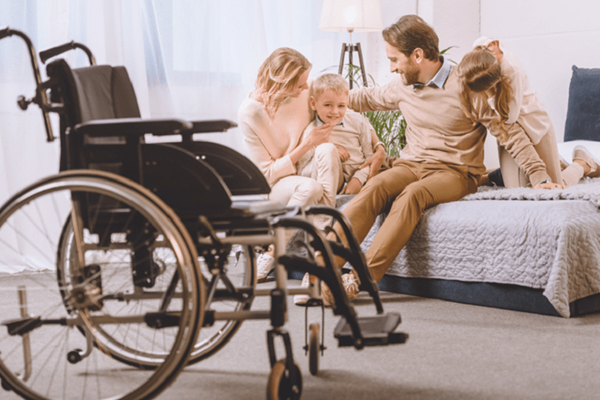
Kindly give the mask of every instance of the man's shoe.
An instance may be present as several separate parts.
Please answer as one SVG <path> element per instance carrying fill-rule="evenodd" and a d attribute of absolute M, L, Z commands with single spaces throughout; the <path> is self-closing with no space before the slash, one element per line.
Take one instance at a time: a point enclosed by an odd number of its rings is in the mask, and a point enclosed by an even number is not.
<path fill-rule="evenodd" d="M 295 305 L 304 306 L 308 302 L 309 298 L 310 298 L 308 294 L 297 294 L 299 295 L 295 295 L 293 300 Z M 310 280 L 310 276 L 307 272 L 303 277 L 301 284 L 301 288 L 308 288 L 309 286 Z"/>
<path fill-rule="evenodd" d="M 359 291 L 360 281 L 354 270 L 351 270 L 350 273 L 342 275 L 342 280 L 344 289 L 349 299 L 353 299 L 358 295 Z M 321 293 L 324 305 L 327 306 L 332 306 L 335 302 L 334 298 L 330 290 L 326 284 L 322 280 L 321 285 Z"/>
<path fill-rule="evenodd" d="M 266 281 L 267 277 L 273 270 L 275 265 L 273 257 L 269 254 L 263 253 L 258 256 L 256 261 L 257 267 L 257 283 L 261 283 Z"/>

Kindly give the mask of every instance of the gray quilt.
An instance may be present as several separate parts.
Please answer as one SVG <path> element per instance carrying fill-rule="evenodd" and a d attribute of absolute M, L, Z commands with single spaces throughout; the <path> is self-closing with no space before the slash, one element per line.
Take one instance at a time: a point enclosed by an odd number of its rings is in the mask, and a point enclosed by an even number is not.
<path fill-rule="evenodd" d="M 480 188 L 479 192 L 465 197 L 460 201 L 439 205 L 427 210 L 408 243 L 395 260 L 388 274 L 403 277 L 430 278 L 476 282 L 490 282 L 517 285 L 544 290 L 544 294 L 562 317 L 569 317 L 569 302 L 600 292 L 600 179 L 595 179 L 563 190 L 551 190 Z M 382 213 L 361 245 L 365 252 L 386 217 Z"/>

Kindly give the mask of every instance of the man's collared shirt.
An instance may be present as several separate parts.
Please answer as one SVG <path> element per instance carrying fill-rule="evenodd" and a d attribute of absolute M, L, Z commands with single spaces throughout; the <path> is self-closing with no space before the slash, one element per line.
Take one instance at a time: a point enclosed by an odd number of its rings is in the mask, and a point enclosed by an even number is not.
<path fill-rule="evenodd" d="M 445 57 L 441 56 L 440 57 L 442 61 L 442 66 L 434 77 L 428 82 L 426 86 L 436 87 L 438 88 L 442 88 L 446 81 L 452 69 L 452 67 Z M 419 83 L 413 84 L 413 89 L 419 89 L 426 85 Z"/>

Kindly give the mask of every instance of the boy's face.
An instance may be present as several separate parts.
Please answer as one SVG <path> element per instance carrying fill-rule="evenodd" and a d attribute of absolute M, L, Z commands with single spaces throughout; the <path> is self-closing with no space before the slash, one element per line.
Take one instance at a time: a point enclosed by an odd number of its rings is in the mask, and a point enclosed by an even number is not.
<path fill-rule="evenodd" d="M 311 96 L 309 101 L 312 109 L 317 112 L 320 119 L 325 123 L 330 123 L 334 125 L 338 124 L 344 118 L 348 105 L 348 93 L 342 91 L 340 92 L 331 89 L 327 89 L 317 98 Z"/>

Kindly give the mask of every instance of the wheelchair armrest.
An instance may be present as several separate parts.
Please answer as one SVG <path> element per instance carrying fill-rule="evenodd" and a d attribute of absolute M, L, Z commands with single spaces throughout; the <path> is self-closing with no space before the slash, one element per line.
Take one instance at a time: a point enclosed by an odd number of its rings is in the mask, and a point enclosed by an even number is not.
<path fill-rule="evenodd" d="M 204 120 L 202 121 L 193 121 L 192 133 L 205 133 L 224 132 L 231 128 L 239 126 L 234 122 L 229 120 Z"/>
<path fill-rule="evenodd" d="M 148 133 L 155 135 L 169 135 L 180 134 L 185 131 L 189 131 L 193 128 L 193 124 L 188 121 L 177 119 L 151 119 L 129 118 L 123 118 L 119 119 L 108 119 L 88 121 L 75 126 L 73 131 L 79 134 L 85 134 L 89 136 L 137 135 L 140 136 Z"/>

